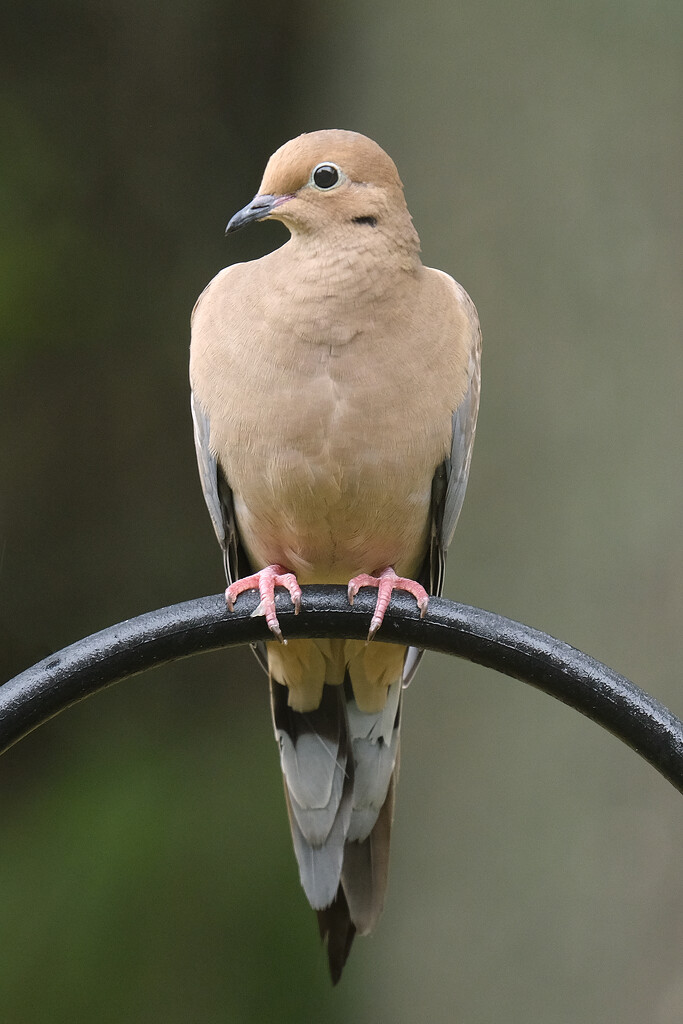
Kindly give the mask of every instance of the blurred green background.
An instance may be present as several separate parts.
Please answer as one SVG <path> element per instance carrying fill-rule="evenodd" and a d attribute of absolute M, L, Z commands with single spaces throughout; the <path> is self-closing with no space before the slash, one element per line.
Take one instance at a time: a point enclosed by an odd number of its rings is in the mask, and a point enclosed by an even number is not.
<path fill-rule="evenodd" d="M 224 264 L 261 255 L 286 237 L 280 225 L 261 225 L 225 241 L 226 219 L 254 195 L 268 155 L 290 136 L 319 127 L 353 128 L 375 137 L 398 163 L 427 263 L 455 274 L 479 307 L 485 339 L 484 392 L 469 493 L 451 554 L 446 594 L 532 624 L 580 647 L 637 681 L 682 714 L 683 564 L 681 199 L 683 6 L 673 0 L 362 2 L 151 0 L 30 0 L 4 12 L 0 41 L 0 261 L 0 679 L 82 636 L 143 611 L 221 589 L 221 562 L 197 481 L 188 406 L 187 357 L 190 309 L 203 286 Z M 528 688 L 465 663 L 429 656 L 407 695 L 390 892 L 384 917 L 374 937 L 357 942 L 341 985 L 331 991 L 313 917 L 297 884 L 264 679 L 246 651 L 200 657 L 132 680 L 64 714 L 10 751 L 0 762 L 0 1016 L 3 1024 L 70 1022 L 387 1021 L 679 1024 L 683 1017 L 683 806 L 679 795 L 630 751 L 577 714 Z"/>

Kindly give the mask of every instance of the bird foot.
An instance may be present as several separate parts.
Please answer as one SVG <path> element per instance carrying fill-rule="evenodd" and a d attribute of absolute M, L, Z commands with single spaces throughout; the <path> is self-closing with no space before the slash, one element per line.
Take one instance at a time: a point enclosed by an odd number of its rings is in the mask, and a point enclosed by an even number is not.
<path fill-rule="evenodd" d="M 255 616 L 263 615 L 270 630 L 281 643 L 286 644 L 281 631 L 275 608 L 275 587 L 281 586 L 288 590 L 294 606 L 295 614 L 299 613 L 301 606 L 301 590 L 295 575 L 281 565 L 273 564 L 251 575 L 238 580 L 229 585 L 225 593 L 226 602 L 229 610 L 234 611 L 234 602 L 237 596 L 249 589 L 259 589 L 260 603 L 251 615 Z"/>
<path fill-rule="evenodd" d="M 349 581 L 348 588 L 348 601 L 353 606 L 354 599 L 361 587 L 377 587 L 378 593 L 375 609 L 370 625 L 368 641 L 372 640 L 383 621 L 384 615 L 389 604 L 393 590 L 403 590 L 413 595 L 416 599 L 422 618 L 426 614 L 429 598 L 425 588 L 415 581 L 407 578 L 397 576 L 392 567 L 388 567 L 377 576 L 366 574 L 360 574 Z"/>

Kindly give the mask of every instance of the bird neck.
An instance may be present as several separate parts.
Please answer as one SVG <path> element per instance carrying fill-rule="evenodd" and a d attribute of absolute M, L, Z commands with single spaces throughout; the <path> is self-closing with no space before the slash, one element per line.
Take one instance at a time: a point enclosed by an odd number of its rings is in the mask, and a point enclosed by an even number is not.
<path fill-rule="evenodd" d="M 378 294 L 396 288 L 396 278 L 406 274 L 414 275 L 421 267 L 419 238 L 407 210 L 401 219 L 353 222 L 336 225 L 327 224 L 324 231 L 293 231 L 291 239 L 282 249 L 292 264 L 292 271 L 297 273 L 303 281 L 325 282 L 333 287 L 346 286 L 354 290 L 360 286 L 365 293 L 370 289 Z"/>
<path fill-rule="evenodd" d="M 354 231 L 319 233 L 294 232 L 287 243 L 259 261 L 263 281 L 261 314 L 274 330 L 311 344 L 344 345 L 364 334 L 365 326 L 380 316 L 400 317 L 404 305 L 409 307 L 422 270 L 419 254 L 419 240 L 411 222 L 404 236 L 365 224 L 353 225 Z"/>

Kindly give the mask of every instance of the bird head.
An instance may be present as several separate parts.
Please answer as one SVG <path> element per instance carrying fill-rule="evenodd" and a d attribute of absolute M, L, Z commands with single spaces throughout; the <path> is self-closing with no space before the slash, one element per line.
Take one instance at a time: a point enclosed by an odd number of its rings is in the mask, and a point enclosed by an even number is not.
<path fill-rule="evenodd" d="M 228 224 L 226 233 L 234 231 L 253 221 L 276 219 L 282 221 L 293 234 L 316 234 L 335 225 L 354 225 L 365 231 L 381 226 L 389 218 L 410 221 L 403 195 L 403 187 L 393 160 L 373 141 L 358 133 L 341 130 L 323 130 L 301 135 L 285 144 L 273 154 L 268 162 L 258 193 L 247 206 L 234 215 Z"/>

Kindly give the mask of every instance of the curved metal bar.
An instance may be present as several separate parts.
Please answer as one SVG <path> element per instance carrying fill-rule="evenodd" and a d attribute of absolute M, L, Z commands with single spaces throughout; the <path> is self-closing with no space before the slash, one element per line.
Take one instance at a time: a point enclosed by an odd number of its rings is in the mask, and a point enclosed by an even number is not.
<path fill-rule="evenodd" d="M 628 744 L 683 793 L 683 723 L 662 704 L 610 668 L 555 638 L 494 613 L 432 597 L 426 618 L 420 619 L 413 599 L 407 594 L 395 593 L 377 638 L 389 642 L 408 644 L 461 657 L 535 686 L 588 717 Z M 268 639 L 270 635 L 262 617 L 251 617 L 258 601 L 255 592 L 240 596 L 235 612 L 228 613 L 222 594 L 177 604 L 117 624 L 69 646 L 0 686 L 0 753 L 41 724 L 73 704 L 118 681 L 152 667 L 197 653 Z M 295 617 L 288 594 L 278 591 L 277 608 L 285 637 L 365 638 L 376 595 L 362 590 L 351 607 L 341 586 L 304 586 L 301 613 Z"/>

